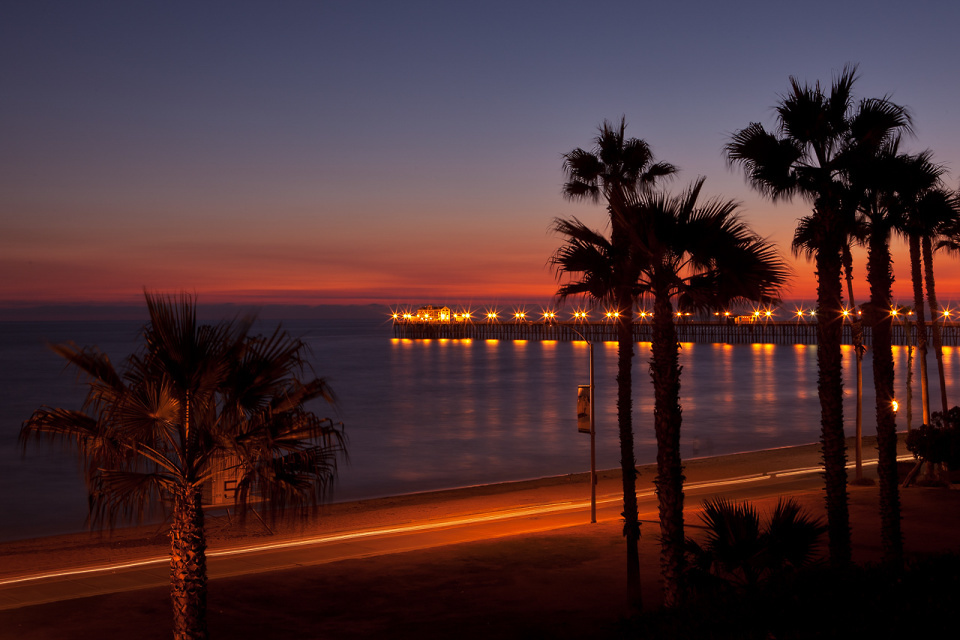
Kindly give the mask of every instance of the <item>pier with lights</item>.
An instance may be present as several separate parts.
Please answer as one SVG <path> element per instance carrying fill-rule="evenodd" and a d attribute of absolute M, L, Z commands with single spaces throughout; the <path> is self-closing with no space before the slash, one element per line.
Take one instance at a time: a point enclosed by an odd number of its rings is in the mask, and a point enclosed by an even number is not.
<path fill-rule="evenodd" d="M 534 313 L 519 309 L 504 313 L 493 308 L 479 313 L 469 309 L 452 310 L 448 307 L 432 305 L 409 311 L 396 311 L 392 315 L 394 337 L 400 339 L 503 340 L 572 341 L 608 342 L 617 341 L 617 312 L 577 310 L 564 319 L 557 311 L 549 309 Z M 817 325 L 815 312 L 798 308 L 788 320 L 781 318 L 783 310 L 759 309 L 740 316 L 731 312 L 716 312 L 709 316 L 677 312 L 674 321 L 680 342 L 697 343 L 753 344 L 802 344 L 813 345 L 817 343 Z M 892 340 L 895 345 L 917 344 L 917 332 L 912 311 L 890 310 L 893 317 Z M 960 346 L 960 323 L 952 319 L 950 311 L 944 311 L 937 320 L 943 346 Z M 652 338 L 652 313 L 642 310 L 634 316 L 633 337 L 636 342 L 649 342 Z M 851 312 L 843 310 L 843 343 L 852 344 L 853 329 Z M 871 327 L 863 326 L 864 344 L 871 345 Z M 928 343 L 932 349 L 932 327 L 929 320 L 927 324 Z"/>

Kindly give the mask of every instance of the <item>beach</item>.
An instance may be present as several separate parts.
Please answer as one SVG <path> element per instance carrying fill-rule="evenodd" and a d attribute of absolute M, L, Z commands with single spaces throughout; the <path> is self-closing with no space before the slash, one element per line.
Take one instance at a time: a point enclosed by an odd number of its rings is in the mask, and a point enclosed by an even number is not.
<path fill-rule="evenodd" d="M 523 518 L 522 533 L 518 524 L 439 527 L 423 534 L 395 537 L 382 548 L 366 543 L 340 549 L 332 559 L 309 560 L 305 551 L 295 557 L 306 566 L 225 571 L 211 565 L 208 602 L 211 637 L 242 638 L 303 637 L 532 638 L 616 637 L 626 615 L 624 551 L 620 520 L 615 502 L 599 511 L 598 524 L 589 524 L 589 513 L 579 508 L 553 522 L 546 514 Z M 210 554 L 258 542 L 293 540 L 321 532 L 331 534 L 499 513 L 507 509 L 589 500 L 589 487 L 583 474 L 330 505 L 315 522 L 274 526 L 272 534 L 254 517 L 242 525 L 213 514 L 208 520 Z M 139 589 L 0 610 L 0 628 L 12 638 L 166 638 L 170 628 L 169 600 L 162 562 L 154 571 L 155 584 Z M 700 500 L 715 494 L 750 497 L 763 512 L 772 508 L 778 498 L 761 487 L 782 472 L 781 490 L 800 501 L 813 514 L 823 516 L 822 484 L 816 471 L 818 456 L 816 445 L 687 461 L 687 523 L 689 536 L 696 536 Z M 154 527 L 28 540 L 0 545 L 0 582 L 25 573 L 165 556 L 167 538 Z M 902 491 L 906 551 L 911 555 L 960 550 L 955 532 L 960 524 L 960 492 L 939 488 L 911 487 Z M 850 506 L 855 562 L 876 562 L 880 556 L 878 493 L 876 486 L 850 486 Z M 660 606 L 656 502 L 649 497 L 641 501 L 641 568 L 646 609 Z M 616 496 L 620 475 L 614 469 L 599 474 L 598 497 Z M 639 494 L 649 494 L 654 473 L 650 466 L 640 468 Z M 869 438 L 864 447 L 867 460 L 876 456 Z M 876 467 L 866 466 L 866 476 L 874 475 Z"/>

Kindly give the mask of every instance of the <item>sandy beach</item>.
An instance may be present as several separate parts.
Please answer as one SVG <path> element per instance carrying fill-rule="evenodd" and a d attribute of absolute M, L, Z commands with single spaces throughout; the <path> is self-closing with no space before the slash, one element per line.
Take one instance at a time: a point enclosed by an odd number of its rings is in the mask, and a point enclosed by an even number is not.
<path fill-rule="evenodd" d="M 249 569 L 219 576 L 211 569 L 208 605 L 212 638 L 347 638 L 390 637 L 445 638 L 557 638 L 616 637 L 626 613 L 624 555 L 620 521 L 615 502 L 600 512 L 598 524 L 590 524 L 587 512 L 559 524 L 541 516 L 526 518 L 525 531 L 517 535 L 508 525 L 497 529 L 459 529 L 456 535 L 411 536 L 384 551 L 368 545 L 340 553 L 339 559 L 274 570 Z M 274 523 L 271 531 L 253 517 L 244 524 L 215 513 L 208 518 L 210 552 L 265 541 L 295 540 L 306 535 L 363 530 L 440 518 L 463 517 L 518 507 L 590 498 L 586 477 L 582 474 L 326 506 L 319 517 L 296 523 Z M 0 637 L 23 638 L 167 638 L 170 632 L 169 598 L 160 564 L 156 585 L 145 588 L 20 607 L 0 609 Z M 20 541 L 0 545 L 0 582 L 31 573 L 166 556 L 167 537 L 155 527 L 139 528 Z M 818 474 L 809 470 L 817 465 L 816 445 L 687 461 L 688 492 L 687 511 L 688 535 L 695 536 L 700 500 L 715 489 L 727 495 L 754 497 L 748 487 L 735 492 L 720 480 L 757 477 L 770 472 L 797 470 L 798 485 L 784 485 L 812 514 L 823 515 L 822 492 Z M 902 491 L 906 548 L 911 555 L 940 551 L 960 551 L 960 492 L 942 488 L 911 487 Z M 876 486 L 850 486 L 850 504 L 855 562 L 873 562 L 880 558 L 878 495 Z M 642 501 L 641 568 L 646 609 L 660 606 L 656 512 L 653 500 Z M 599 475 L 598 497 L 617 496 L 619 473 L 608 470 Z M 639 492 L 650 492 L 653 470 L 642 466 Z M 761 512 L 773 506 L 776 495 L 755 498 Z M 872 441 L 863 447 L 868 459 L 875 456 Z"/>

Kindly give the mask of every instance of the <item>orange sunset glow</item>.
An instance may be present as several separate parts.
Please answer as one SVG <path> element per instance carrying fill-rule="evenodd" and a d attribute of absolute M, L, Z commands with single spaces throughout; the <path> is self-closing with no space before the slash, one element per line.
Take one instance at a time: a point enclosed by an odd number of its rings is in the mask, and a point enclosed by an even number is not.
<path fill-rule="evenodd" d="M 935 81 L 936 56 L 922 57 L 934 70 L 922 78 L 879 38 L 852 35 L 859 47 L 784 48 L 770 33 L 750 29 L 735 38 L 752 44 L 727 50 L 710 44 L 719 22 L 736 34 L 741 23 L 726 13 L 710 17 L 677 44 L 685 53 L 655 73 L 608 66 L 603 60 L 645 60 L 644 53 L 625 43 L 571 59 L 563 28 L 547 28 L 535 11 L 518 22 L 543 27 L 510 31 L 507 48 L 492 47 L 483 27 L 508 28 L 492 16 L 476 22 L 451 9 L 394 32 L 392 18 L 379 21 L 344 10 L 278 10 L 276 18 L 238 14 L 234 30 L 212 28 L 219 55 L 208 49 L 209 37 L 179 27 L 173 9 L 169 29 L 151 29 L 132 7 L 104 17 L 79 7 L 39 18 L 24 17 L 3 45 L 13 65 L 5 72 L 18 96 L 0 106 L 5 132 L 0 179 L 0 307 L 85 303 L 136 304 L 143 289 L 195 292 L 202 301 L 297 305 L 523 301 L 539 304 L 553 299 L 558 282 L 546 263 L 561 241 L 549 231 L 554 218 L 575 216 L 601 230 L 608 220 L 604 207 L 562 198 L 562 153 L 589 145 L 601 120 L 626 117 L 629 135 L 649 141 L 657 159 L 677 165 L 681 173 L 664 187 L 677 191 L 698 176 L 706 176 L 705 195 L 740 200 L 743 219 L 784 253 L 795 274 L 783 297 L 812 300 L 815 289 L 813 265 L 790 254 L 793 230 L 812 205 L 802 200 L 772 202 L 749 188 L 741 172 L 725 164 L 721 151 L 732 132 L 752 121 L 764 121 L 791 74 L 802 80 L 826 80 L 854 55 L 861 69 L 856 91 L 865 97 L 891 94 L 911 110 L 914 134 L 903 142 L 912 151 L 930 148 L 946 169 L 945 186 L 956 186 L 960 136 L 946 106 L 960 101 L 956 84 Z M 960 293 L 957 259 L 939 254 L 937 276 L 945 299 Z M 902 241 L 894 238 L 895 297 L 910 298 L 908 263 Z M 864 251 L 856 252 L 856 295 L 866 299 Z M 571 92 L 569 75 L 583 63 L 591 83 Z M 580 23 L 559 10 L 553 18 L 571 27 Z M 166 38 L 180 32 L 175 52 Z M 778 51 L 760 59 L 752 51 Z M 930 15 L 931 26 L 949 22 Z"/>

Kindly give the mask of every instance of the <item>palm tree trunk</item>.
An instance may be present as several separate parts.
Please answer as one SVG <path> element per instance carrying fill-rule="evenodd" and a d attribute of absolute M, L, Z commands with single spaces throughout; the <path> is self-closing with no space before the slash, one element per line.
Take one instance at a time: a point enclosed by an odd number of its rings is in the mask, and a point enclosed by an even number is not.
<path fill-rule="evenodd" d="M 894 408 L 894 367 L 891 342 L 893 316 L 890 312 L 892 279 L 890 254 L 885 233 L 875 231 L 871 236 L 868 260 L 868 276 L 871 292 L 871 303 L 876 321 L 873 326 L 873 368 L 876 397 L 876 407 L 881 529 L 881 538 L 884 562 L 898 570 L 903 567 L 903 545 L 901 527 L 901 512 L 897 466 L 897 440 Z"/>
<path fill-rule="evenodd" d="M 683 486 L 684 479 L 680 448 L 680 434 L 682 415 L 679 399 L 680 385 L 679 346 L 670 297 L 660 294 L 655 302 L 650 371 L 654 387 L 655 403 L 654 407 L 658 473 L 656 481 L 661 533 L 661 573 L 664 583 L 664 604 L 669 607 L 679 605 L 681 598 L 681 581 L 685 565 L 684 557 Z"/>
<path fill-rule="evenodd" d="M 830 559 L 832 566 L 840 568 L 849 565 L 851 558 L 846 462 L 846 450 L 843 426 L 843 390 L 841 345 L 842 339 L 842 305 L 840 280 L 841 268 L 840 248 L 836 242 L 826 241 L 816 253 L 818 285 L 818 349 L 818 391 L 821 407 L 821 439 L 824 468 Z"/>
<path fill-rule="evenodd" d="M 633 336 L 633 304 L 629 289 L 622 287 L 618 297 L 618 373 L 617 377 L 618 391 L 617 402 L 623 496 L 623 511 L 624 525 L 623 532 L 627 546 L 627 573 L 628 603 L 634 611 L 639 612 L 642 608 L 642 594 L 640 581 L 639 554 L 640 529 L 636 491 L 637 474 L 634 450 L 634 436 L 632 426 L 632 361 L 634 353 Z"/>
<path fill-rule="evenodd" d="M 930 425 L 929 396 L 927 362 L 927 339 L 922 277 L 920 239 L 918 235 L 911 233 L 908 238 L 909 252 L 911 264 L 911 274 L 914 302 L 914 309 L 916 316 L 917 338 L 917 352 L 920 363 L 920 375 L 923 424 Z"/>
<path fill-rule="evenodd" d="M 174 639 L 179 640 L 204 640 L 208 637 L 206 621 L 206 584 L 207 578 L 205 552 L 204 516 L 201 504 L 201 492 L 199 488 L 187 485 L 176 488 L 174 495 L 173 521 L 170 528 L 171 551 L 171 594 L 174 618 Z"/>
<path fill-rule="evenodd" d="M 932 334 L 939 378 L 942 410 L 945 420 L 948 410 L 948 401 L 947 401 L 940 327 L 937 321 L 942 315 L 937 301 L 934 277 L 932 244 L 929 236 L 924 236 L 922 240 L 922 249 L 928 301 L 932 318 Z"/>

